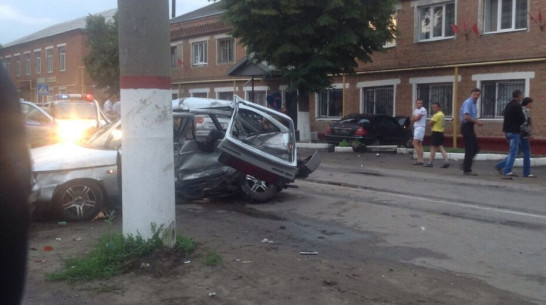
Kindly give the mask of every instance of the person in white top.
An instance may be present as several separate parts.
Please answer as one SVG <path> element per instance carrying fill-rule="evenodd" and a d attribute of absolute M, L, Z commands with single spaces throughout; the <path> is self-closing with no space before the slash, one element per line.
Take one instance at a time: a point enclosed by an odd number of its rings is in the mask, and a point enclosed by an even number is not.
<path fill-rule="evenodd" d="M 417 165 L 424 165 L 423 154 L 423 148 L 422 144 L 424 137 L 425 133 L 425 129 L 427 117 L 427 110 L 423 106 L 423 102 L 421 99 L 417 99 L 416 104 L 416 109 L 414 110 L 410 120 L 413 122 L 414 130 L 413 146 L 417 156 L 417 161 L 412 164 Z"/>

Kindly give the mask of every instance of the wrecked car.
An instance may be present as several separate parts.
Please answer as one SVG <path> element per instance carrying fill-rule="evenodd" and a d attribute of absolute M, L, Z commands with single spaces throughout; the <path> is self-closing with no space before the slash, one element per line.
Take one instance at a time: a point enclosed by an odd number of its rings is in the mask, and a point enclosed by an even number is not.
<path fill-rule="evenodd" d="M 240 194 L 250 202 L 267 202 L 297 178 L 305 178 L 320 165 L 320 156 L 316 152 L 304 159 L 298 159 L 293 122 L 288 116 L 270 109 L 235 97 L 234 102 L 200 98 L 189 98 L 173 100 L 173 143 L 175 178 L 175 188 L 177 199 L 182 201 L 231 196 Z M 121 193 L 121 165 L 121 121 L 115 121 L 108 124 L 86 140 L 79 143 L 61 143 L 32 149 L 33 174 L 40 189 L 40 196 L 36 202 L 48 204 L 66 220 L 85 220 L 93 218 L 106 204 L 115 202 Z"/>

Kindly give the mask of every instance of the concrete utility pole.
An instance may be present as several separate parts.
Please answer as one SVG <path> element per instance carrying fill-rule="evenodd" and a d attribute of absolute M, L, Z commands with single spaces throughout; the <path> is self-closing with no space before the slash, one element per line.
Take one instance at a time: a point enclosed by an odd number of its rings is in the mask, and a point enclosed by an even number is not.
<path fill-rule="evenodd" d="M 141 235 L 145 240 L 152 237 L 152 225 L 163 226 L 167 234 L 164 240 L 166 245 L 173 246 L 175 241 L 175 218 L 173 136 L 173 126 L 171 98 L 169 13 L 168 0 L 118 0 L 119 42 L 122 133 L 122 167 L 123 231 L 124 235 Z"/>

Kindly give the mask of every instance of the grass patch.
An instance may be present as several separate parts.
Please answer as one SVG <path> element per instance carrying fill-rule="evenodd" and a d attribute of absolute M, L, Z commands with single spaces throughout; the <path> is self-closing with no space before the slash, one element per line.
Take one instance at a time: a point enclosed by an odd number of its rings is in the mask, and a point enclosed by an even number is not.
<path fill-rule="evenodd" d="M 210 252 L 208 252 L 205 257 L 204 264 L 208 266 L 215 266 L 219 265 L 222 261 L 223 260 L 221 256 L 217 253 L 212 251 Z"/>
<path fill-rule="evenodd" d="M 340 141 L 338 144 L 339 147 L 351 147 L 351 145 L 348 141 L 344 139 L 345 140 Z"/>
<path fill-rule="evenodd" d="M 174 251 L 175 255 L 187 256 L 193 252 L 196 248 L 196 244 L 192 239 L 181 236 L 177 236 L 175 245 L 173 249 L 167 249 L 163 244 L 163 240 L 167 233 L 162 226 L 159 229 L 152 225 L 153 236 L 147 240 L 143 239 L 140 235 L 124 237 L 122 233 L 108 233 L 102 236 L 91 252 L 83 257 L 63 259 L 61 270 L 46 275 L 46 280 L 73 282 L 109 278 L 128 270 L 133 265 L 142 259 L 147 258 L 158 251 Z"/>

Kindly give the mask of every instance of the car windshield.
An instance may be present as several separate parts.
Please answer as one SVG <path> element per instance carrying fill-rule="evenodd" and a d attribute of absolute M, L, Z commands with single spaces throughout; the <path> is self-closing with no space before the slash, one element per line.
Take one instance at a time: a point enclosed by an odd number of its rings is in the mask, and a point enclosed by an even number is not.
<path fill-rule="evenodd" d="M 80 102 L 76 102 L 66 102 L 56 103 L 51 106 L 51 111 L 53 116 L 57 119 L 97 119 L 97 112 L 94 103 L 82 101 Z"/>

